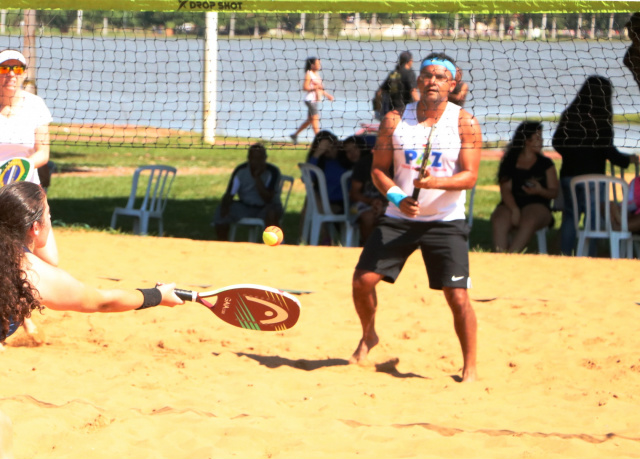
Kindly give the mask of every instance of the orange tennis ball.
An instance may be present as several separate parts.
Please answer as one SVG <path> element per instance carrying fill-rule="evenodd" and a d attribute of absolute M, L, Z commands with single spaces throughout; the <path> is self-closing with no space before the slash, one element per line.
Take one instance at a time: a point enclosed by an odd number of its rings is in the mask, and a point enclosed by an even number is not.
<path fill-rule="evenodd" d="M 263 235 L 263 239 L 264 243 L 270 246 L 276 246 L 282 243 L 283 239 L 283 232 L 279 227 L 275 226 L 269 226 L 264 230 Z"/>

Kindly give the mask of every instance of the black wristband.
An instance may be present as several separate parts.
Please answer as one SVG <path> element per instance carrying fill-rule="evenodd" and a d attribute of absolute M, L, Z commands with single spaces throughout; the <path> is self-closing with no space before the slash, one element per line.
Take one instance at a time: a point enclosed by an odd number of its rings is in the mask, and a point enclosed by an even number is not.
<path fill-rule="evenodd" d="M 143 294 L 143 304 L 138 308 L 136 310 L 146 309 L 147 308 L 156 306 L 160 304 L 162 300 L 162 294 L 158 288 L 154 286 L 154 288 L 141 289 L 137 289 Z"/>

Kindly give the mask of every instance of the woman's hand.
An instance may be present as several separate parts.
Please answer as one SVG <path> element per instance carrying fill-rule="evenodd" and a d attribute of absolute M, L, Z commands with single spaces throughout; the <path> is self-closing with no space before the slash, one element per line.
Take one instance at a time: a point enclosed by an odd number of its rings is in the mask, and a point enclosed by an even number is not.
<path fill-rule="evenodd" d="M 158 283 L 156 286 L 160 291 L 162 295 L 162 300 L 160 304 L 164 306 L 168 306 L 171 307 L 184 304 L 184 301 L 178 297 L 175 293 L 175 283 L 163 284 Z"/>
<path fill-rule="evenodd" d="M 544 189 L 540 183 L 536 180 L 532 179 L 529 179 L 522 188 L 524 192 L 528 195 L 539 195 Z"/>
<path fill-rule="evenodd" d="M 519 227 L 520 217 L 520 209 L 518 208 L 512 208 L 511 211 L 511 222 L 512 226 L 517 227 Z"/>

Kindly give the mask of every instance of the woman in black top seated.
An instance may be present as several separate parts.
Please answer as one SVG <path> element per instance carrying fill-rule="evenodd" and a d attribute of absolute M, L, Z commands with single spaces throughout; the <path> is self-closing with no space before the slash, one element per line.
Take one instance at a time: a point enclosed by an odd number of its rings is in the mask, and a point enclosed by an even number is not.
<path fill-rule="evenodd" d="M 498 174 L 498 182 L 500 186 L 501 200 L 491 216 L 494 249 L 499 252 L 522 252 L 535 232 L 552 224 L 552 217 L 550 203 L 556 197 L 558 189 L 558 179 L 554 163 L 542 154 L 542 125 L 538 122 L 525 121 L 519 125 L 500 163 Z"/>

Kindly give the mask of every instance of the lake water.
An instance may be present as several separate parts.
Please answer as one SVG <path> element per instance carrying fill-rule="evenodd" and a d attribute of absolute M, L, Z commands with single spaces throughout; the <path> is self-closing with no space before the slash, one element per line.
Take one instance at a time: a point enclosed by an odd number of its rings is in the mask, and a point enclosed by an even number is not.
<path fill-rule="evenodd" d="M 335 96 L 335 101 L 321 103 L 321 125 L 342 137 L 350 135 L 364 123 L 373 122 L 370 99 L 379 85 L 393 67 L 401 50 L 410 50 L 417 60 L 434 51 L 444 51 L 458 61 L 470 86 L 470 95 L 465 108 L 479 118 L 486 140 L 508 140 L 521 118 L 559 115 L 573 98 L 587 76 L 597 74 L 610 78 L 615 86 L 614 109 L 616 114 L 640 112 L 640 91 L 621 61 L 628 44 L 619 40 L 542 42 L 538 41 L 409 40 L 401 41 L 263 39 L 219 40 L 218 87 L 218 136 L 256 137 L 268 140 L 286 140 L 306 116 L 301 89 L 304 59 L 312 55 L 322 59 L 325 88 Z M 88 37 L 84 38 L 62 37 L 38 37 L 38 90 L 52 112 L 55 122 L 132 124 L 202 132 L 202 61 L 204 41 L 200 39 L 167 40 L 150 38 L 134 39 Z M 640 125 L 616 124 L 616 144 L 631 152 L 640 147 Z M 20 37 L 2 36 L 0 47 L 22 48 Z M 545 123 L 546 146 L 555 127 L 555 123 Z M 302 138 L 310 139 L 310 128 Z"/>

